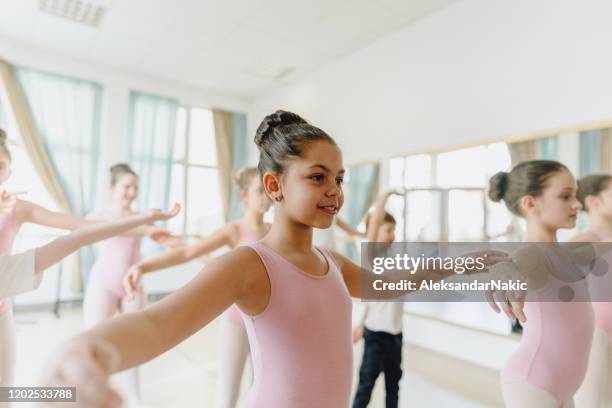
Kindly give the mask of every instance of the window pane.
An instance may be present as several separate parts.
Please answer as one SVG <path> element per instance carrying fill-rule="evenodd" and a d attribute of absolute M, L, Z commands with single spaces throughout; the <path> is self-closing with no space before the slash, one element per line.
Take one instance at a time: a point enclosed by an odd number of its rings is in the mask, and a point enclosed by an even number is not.
<path fill-rule="evenodd" d="M 451 190 L 449 193 L 448 208 L 448 223 L 449 241 L 478 241 L 484 239 L 483 234 L 484 210 L 483 206 L 484 192 L 478 191 Z"/>
<path fill-rule="evenodd" d="M 190 167 L 188 171 L 187 223 L 187 234 L 194 234 L 207 235 L 223 225 L 223 211 L 220 196 L 217 170 L 204 168 Z"/>
<path fill-rule="evenodd" d="M 169 196 L 169 206 L 176 202 L 180 203 L 184 205 L 185 201 L 184 172 L 185 166 L 176 163 L 172 168 L 171 180 Z M 186 215 L 186 210 L 184 207 L 179 216 L 173 218 L 168 221 L 167 225 L 170 230 L 176 233 L 186 233 L 183 229 L 184 222 Z"/>
<path fill-rule="evenodd" d="M 216 146 L 214 138 L 214 129 L 212 115 L 212 110 L 193 108 L 190 111 L 189 162 L 192 164 L 216 166 L 217 162 Z"/>
<path fill-rule="evenodd" d="M 487 171 L 486 166 L 487 150 L 485 146 L 476 147 L 445 153 L 439 154 L 437 160 L 437 178 L 438 185 L 445 187 L 482 187 L 487 180 Z"/>
<path fill-rule="evenodd" d="M 186 108 L 180 107 L 177 111 L 176 125 L 176 129 L 174 145 L 173 150 L 173 159 L 176 161 L 181 161 L 185 159 L 185 144 L 186 116 Z"/>
<path fill-rule="evenodd" d="M 405 163 L 405 175 L 404 186 L 408 188 L 413 187 L 431 187 L 431 159 L 430 155 L 424 154 L 423 155 L 419 155 L 407 157 Z"/>
<path fill-rule="evenodd" d="M 405 240 L 410 241 L 435 241 L 440 240 L 440 219 L 441 193 L 434 191 L 410 191 L 407 193 L 406 210 L 406 226 L 407 232 Z"/>
<path fill-rule="evenodd" d="M 487 233 L 491 241 L 513 242 L 517 242 L 522 240 L 524 228 L 521 225 L 519 219 L 510 213 L 503 202 L 497 203 L 487 200 Z"/>
<path fill-rule="evenodd" d="M 405 158 L 401 157 L 402 158 L 394 158 L 390 160 L 389 165 L 389 184 L 390 188 L 399 188 L 403 187 L 403 173 Z"/>

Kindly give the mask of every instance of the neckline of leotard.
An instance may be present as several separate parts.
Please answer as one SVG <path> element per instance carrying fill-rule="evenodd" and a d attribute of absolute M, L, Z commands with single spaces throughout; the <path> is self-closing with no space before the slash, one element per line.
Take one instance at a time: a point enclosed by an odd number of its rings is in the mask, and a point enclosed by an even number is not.
<path fill-rule="evenodd" d="M 285 263 L 291 266 L 295 270 L 301 274 L 307 277 L 314 279 L 326 279 L 330 275 L 332 266 L 331 267 L 331 262 L 326 255 L 324 251 L 316 246 L 313 246 L 323 257 L 327 265 L 327 269 L 325 275 L 314 275 L 307 272 L 297 266 L 288 260 L 282 255 L 264 243 L 260 240 L 255 243 L 256 244 L 263 247 L 276 255 Z"/>

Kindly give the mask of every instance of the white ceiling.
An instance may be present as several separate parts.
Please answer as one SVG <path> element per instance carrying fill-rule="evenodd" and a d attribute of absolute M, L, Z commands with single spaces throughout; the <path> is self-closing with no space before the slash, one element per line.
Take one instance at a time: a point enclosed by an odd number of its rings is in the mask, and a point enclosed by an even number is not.
<path fill-rule="evenodd" d="M 95 3 L 108 8 L 97 28 L 40 12 L 37 0 L 0 0 L 0 35 L 12 40 L 83 60 L 135 71 L 203 88 L 248 98 L 255 97 L 334 59 L 357 50 L 369 43 L 441 8 L 456 0 L 91 0 Z M 280 80 L 260 76 L 258 72 L 292 67 L 293 72 Z"/>

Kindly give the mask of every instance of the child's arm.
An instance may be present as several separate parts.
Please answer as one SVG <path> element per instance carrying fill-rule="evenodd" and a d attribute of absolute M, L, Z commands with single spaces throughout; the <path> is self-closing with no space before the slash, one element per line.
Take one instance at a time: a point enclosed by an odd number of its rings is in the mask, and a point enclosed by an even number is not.
<path fill-rule="evenodd" d="M 98 222 L 88 226 L 84 227 L 64 236 L 60 237 L 36 250 L 36 273 L 43 271 L 64 258 L 81 247 L 124 233 L 134 228 L 147 223 L 156 221 L 169 219 L 177 215 L 180 210 L 180 206 L 176 203 L 175 206 L 169 213 L 163 213 L 157 210 L 146 213 L 124 218 L 113 222 Z"/>
<path fill-rule="evenodd" d="M 348 234 L 352 236 L 357 236 L 365 238 L 366 236 L 367 235 L 363 233 L 354 228 L 341 218 L 337 217 L 335 220 L 337 226 L 341 229 Z"/>
<path fill-rule="evenodd" d="M 196 278 L 171 295 L 139 312 L 126 314 L 109 320 L 78 336 L 71 341 L 60 354 L 55 353 L 43 383 L 56 385 L 63 384 L 75 386 L 83 399 L 92 400 L 104 393 L 108 394 L 112 392 L 108 383 L 110 374 L 144 363 L 170 349 L 196 332 L 214 319 L 232 304 L 252 304 L 262 300 L 253 298 L 252 289 L 253 280 L 263 278 L 244 265 L 258 265 L 257 256 L 252 249 L 241 247 L 217 258 L 203 269 Z"/>
<path fill-rule="evenodd" d="M 29 201 L 18 200 L 16 204 L 18 221 L 21 223 L 31 223 L 48 227 L 69 230 L 75 230 L 82 227 L 98 224 L 105 221 L 96 218 L 86 219 L 76 217 L 70 214 L 60 212 L 52 211 Z M 131 236 L 145 236 L 157 241 L 170 235 L 170 232 L 154 225 L 138 225 L 137 227 L 128 231 L 122 232 L 122 235 Z"/>
<path fill-rule="evenodd" d="M 214 251 L 225 246 L 232 246 L 234 242 L 233 231 L 234 233 L 234 227 L 231 223 L 214 232 L 212 235 L 192 245 L 178 248 L 172 250 L 155 257 L 142 261 L 131 267 L 123 281 L 124 287 L 128 295 L 132 295 L 136 290 L 139 282 L 143 274 L 155 271 L 186 263 L 196 258 Z"/>
<path fill-rule="evenodd" d="M 371 242 L 375 241 L 378 234 L 378 231 L 384 222 L 385 210 L 385 206 L 388 199 L 392 194 L 401 195 L 402 192 L 391 190 L 380 195 L 377 199 L 375 203 L 374 209 L 369 219 L 367 227 L 367 240 Z"/>

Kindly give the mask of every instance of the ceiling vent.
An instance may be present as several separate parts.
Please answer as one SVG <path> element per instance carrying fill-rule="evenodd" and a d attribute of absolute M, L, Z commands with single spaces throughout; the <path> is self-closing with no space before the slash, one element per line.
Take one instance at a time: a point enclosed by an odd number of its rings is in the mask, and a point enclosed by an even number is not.
<path fill-rule="evenodd" d="M 39 9 L 43 12 L 54 16 L 61 17 L 74 22 L 94 27 L 98 27 L 101 19 L 106 12 L 106 8 L 88 1 L 76 0 L 39 0 Z"/>

